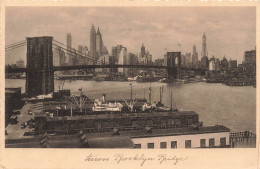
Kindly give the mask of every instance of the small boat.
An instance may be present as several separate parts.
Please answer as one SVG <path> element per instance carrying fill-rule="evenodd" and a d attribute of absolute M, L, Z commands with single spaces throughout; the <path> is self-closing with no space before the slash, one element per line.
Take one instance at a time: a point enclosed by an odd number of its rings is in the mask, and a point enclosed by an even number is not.
<path fill-rule="evenodd" d="M 136 81 L 138 76 L 134 76 L 136 77 L 128 77 L 127 80 L 130 81 Z"/>

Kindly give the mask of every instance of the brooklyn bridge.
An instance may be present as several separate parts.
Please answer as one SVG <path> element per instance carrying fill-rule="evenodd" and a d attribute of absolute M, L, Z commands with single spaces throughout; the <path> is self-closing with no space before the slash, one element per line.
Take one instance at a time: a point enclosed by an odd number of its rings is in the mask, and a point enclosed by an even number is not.
<path fill-rule="evenodd" d="M 85 58 L 89 63 L 81 65 L 65 66 L 55 66 L 53 63 L 53 51 L 55 47 L 59 47 L 71 55 L 75 55 L 75 53 L 69 50 L 67 46 L 50 36 L 45 36 L 41 37 L 27 37 L 25 41 L 18 42 L 10 45 L 6 46 L 5 51 L 10 51 L 22 47 L 26 47 L 26 55 L 27 61 L 26 68 L 21 68 L 5 67 L 5 73 L 13 73 L 26 72 L 26 96 L 31 97 L 43 94 L 48 94 L 54 91 L 54 71 L 77 70 L 84 70 L 102 68 L 129 68 L 146 69 L 150 68 L 157 69 L 166 69 L 167 75 L 167 79 L 170 81 L 181 78 L 181 71 L 185 70 L 202 71 L 206 70 L 193 69 L 181 67 L 181 52 L 167 52 L 166 57 L 166 65 L 162 66 L 156 65 L 146 65 L 134 64 L 130 65 L 120 64 L 106 64 L 97 62 L 94 58 L 86 55 L 82 53 L 77 53 L 77 57 L 81 57 Z"/>

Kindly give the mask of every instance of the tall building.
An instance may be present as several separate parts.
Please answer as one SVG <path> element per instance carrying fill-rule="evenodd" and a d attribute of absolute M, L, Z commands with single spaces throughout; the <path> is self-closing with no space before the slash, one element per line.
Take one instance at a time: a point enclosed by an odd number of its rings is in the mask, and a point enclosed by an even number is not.
<path fill-rule="evenodd" d="M 186 53 L 186 58 L 185 56 L 186 62 L 186 67 L 190 68 L 192 63 L 192 60 L 191 53 Z"/>
<path fill-rule="evenodd" d="M 245 69 L 245 71 L 249 72 L 247 73 L 251 73 L 255 74 L 256 72 L 256 48 L 255 50 L 247 51 L 245 51 L 243 65 Z"/>
<path fill-rule="evenodd" d="M 132 53 L 128 53 L 127 56 L 127 63 L 125 64 L 130 65 L 137 65 L 138 64 L 138 60 L 137 55 Z M 137 68 L 128 68 L 127 67 L 126 72 L 131 75 L 136 75 L 137 73 Z"/>
<path fill-rule="evenodd" d="M 86 55 L 88 55 L 89 51 L 87 46 L 84 46 L 82 50 L 82 53 Z"/>
<path fill-rule="evenodd" d="M 81 53 L 83 52 L 83 47 L 84 46 L 80 45 L 78 47 L 78 52 Z"/>
<path fill-rule="evenodd" d="M 211 59 L 210 57 L 209 64 L 209 70 L 211 71 L 215 71 L 216 69 L 215 58 L 213 55 Z"/>
<path fill-rule="evenodd" d="M 182 54 L 181 53 L 181 57 L 182 63 L 181 61 L 181 66 L 184 67 L 186 66 L 186 55 Z"/>
<path fill-rule="evenodd" d="M 141 57 L 145 57 L 145 48 L 144 44 L 142 44 L 141 49 Z"/>
<path fill-rule="evenodd" d="M 118 64 L 121 65 L 126 65 L 127 63 L 127 50 L 124 46 L 123 49 L 122 47 L 118 56 Z M 118 68 L 118 72 L 121 73 L 126 73 L 126 68 Z"/>
<path fill-rule="evenodd" d="M 72 62 L 73 58 L 72 49 L 72 38 L 71 33 L 67 33 L 67 51 L 68 65 L 73 65 Z"/>
<path fill-rule="evenodd" d="M 220 60 L 217 58 L 215 61 L 215 70 L 218 71 L 220 70 Z"/>
<path fill-rule="evenodd" d="M 97 55 L 101 56 L 101 54 L 103 47 L 102 38 L 99 28 L 98 29 L 96 35 L 96 51 Z"/>
<path fill-rule="evenodd" d="M 181 60 L 182 60 L 181 64 L 183 67 L 187 67 L 187 68 L 191 67 L 192 62 L 191 53 L 185 53 L 187 54 L 182 54 L 181 56 Z"/>
<path fill-rule="evenodd" d="M 253 50 L 249 51 L 245 51 L 244 58 L 244 63 L 256 63 L 256 50 Z"/>
<path fill-rule="evenodd" d="M 222 70 L 224 70 L 228 69 L 228 62 L 225 56 L 224 56 L 220 63 L 220 66 Z"/>
<path fill-rule="evenodd" d="M 108 51 L 106 47 L 107 46 L 102 45 L 103 47 L 102 46 L 101 56 L 104 55 L 108 55 Z M 102 42 L 102 44 L 103 44 L 103 43 Z"/>
<path fill-rule="evenodd" d="M 93 57 L 93 64 L 96 64 L 96 33 L 94 25 L 92 25 L 90 32 L 90 55 L 92 59 Z"/>
<path fill-rule="evenodd" d="M 209 61 L 207 56 L 203 56 L 201 60 L 201 68 L 204 69 L 208 69 L 209 67 Z"/>
<path fill-rule="evenodd" d="M 70 61 L 71 65 L 75 66 L 75 64 L 76 66 L 78 61 L 77 60 L 77 53 L 76 49 L 71 49 L 71 53 L 72 52 L 70 59 L 71 57 Z"/>
<path fill-rule="evenodd" d="M 66 65 L 65 61 L 66 61 L 65 53 L 62 49 L 61 47 L 56 47 L 55 49 L 54 47 L 53 54 L 53 64 L 56 66 L 64 66 Z"/>
<path fill-rule="evenodd" d="M 117 46 L 112 47 L 112 53 L 109 59 L 109 64 L 111 65 L 115 65 L 120 63 L 118 63 L 119 61 L 119 55 L 121 51 L 122 48 L 126 48 L 121 45 L 117 45 Z M 110 68 L 110 72 L 117 73 L 118 71 L 118 69 L 116 68 Z"/>
<path fill-rule="evenodd" d="M 237 68 L 237 60 L 231 60 L 231 58 L 228 64 L 228 68 L 232 70 L 235 70 L 233 69 Z"/>
<path fill-rule="evenodd" d="M 147 64 L 151 65 L 152 63 L 152 56 L 149 52 L 149 51 L 146 52 L 147 60 Z"/>
<path fill-rule="evenodd" d="M 108 55 L 108 53 L 107 49 L 104 45 L 102 38 L 102 35 L 100 31 L 99 26 L 96 33 L 95 28 L 93 24 L 90 31 L 90 55 L 93 59 L 93 64 L 96 64 L 97 60 L 99 60 L 99 56 L 100 57 L 104 55 Z"/>
<path fill-rule="evenodd" d="M 24 68 L 25 67 L 24 60 L 21 59 L 16 62 L 16 66 L 19 68 Z"/>
<path fill-rule="evenodd" d="M 196 50 L 196 46 L 194 44 L 193 48 L 192 61 L 192 67 L 195 68 L 198 66 L 198 54 Z"/>
<path fill-rule="evenodd" d="M 206 40 L 206 36 L 204 32 L 202 39 L 202 56 L 200 57 L 208 56 L 207 47 Z"/>
<path fill-rule="evenodd" d="M 69 52 L 72 47 L 72 38 L 71 33 L 67 33 L 67 49 Z"/>
<path fill-rule="evenodd" d="M 142 44 L 141 49 L 141 51 L 138 55 L 138 59 L 140 64 L 143 64 L 148 65 L 146 64 L 151 65 L 152 63 L 152 55 L 148 52 L 150 51 L 146 51 L 144 44 Z"/>

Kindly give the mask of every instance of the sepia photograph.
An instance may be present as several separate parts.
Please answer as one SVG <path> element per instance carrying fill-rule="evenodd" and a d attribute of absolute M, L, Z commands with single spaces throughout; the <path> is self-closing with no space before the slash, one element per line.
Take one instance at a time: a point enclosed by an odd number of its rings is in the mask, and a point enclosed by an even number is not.
<path fill-rule="evenodd" d="M 257 148 L 256 137 L 257 133 L 256 120 L 256 43 L 256 6 L 153 6 L 149 7 L 143 6 L 138 7 L 122 6 L 38 6 L 34 7 L 24 6 L 6 6 L 5 11 L 5 110 L 4 115 L 5 139 L 5 149 L 20 148 L 45 148 L 112 149 L 225 149 L 248 148 L 253 149 Z"/>

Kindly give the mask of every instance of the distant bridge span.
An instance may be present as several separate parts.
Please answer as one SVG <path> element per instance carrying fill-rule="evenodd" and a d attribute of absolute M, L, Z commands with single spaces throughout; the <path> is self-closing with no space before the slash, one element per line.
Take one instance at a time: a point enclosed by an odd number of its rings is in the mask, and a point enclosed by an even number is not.
<path fill-rule="evenodd" d="M 74 66 L 53 66 L 53 71 L 57 71 L 72 70 L 88 69 L 105 68 L 138 68 L 147 68 L 145 69 L 151 68 L 162 69 L 166 69 L 169 67 L 165 66 L 149 65 L 78 65 Z M 5 69 L 6 73 L 11 73 L 28 72 L 26 71 L 31 69 L 24 68 L 7 68 Z"/>
<path fill-rule="evenodd" d="M 90 69 L 105 68 L 129 68 L 146 69 L 152 68 L 157 69 L 171 69 L 175 67 L 160 66 L 156 65 L 77 65 L 75 66 L 53 66 L 53 71 L 57 71 L 72 70 Z M 26 71 L 31 69 L 24 68 L 6 68 L 5 71 L 7 73 L 19 73 L 28 72 Z M 206 70 L 200 69 L 191 68 L 181 67 L 182 70 L 187 70 L 200 71 L 204 71 Z"/>

